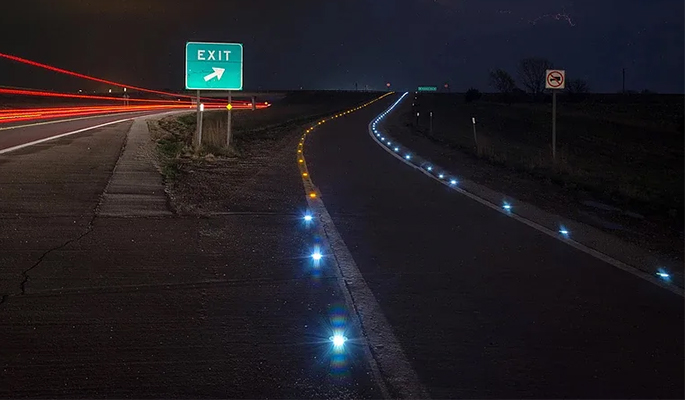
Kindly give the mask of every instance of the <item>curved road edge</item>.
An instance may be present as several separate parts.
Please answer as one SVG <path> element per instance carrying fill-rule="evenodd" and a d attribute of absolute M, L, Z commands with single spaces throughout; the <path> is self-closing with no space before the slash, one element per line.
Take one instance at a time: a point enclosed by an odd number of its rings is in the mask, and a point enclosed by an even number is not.
<path fill-rule="evenodd" d="M 375 143 L 392 156 L 434 180 L 481 204 L 510 217 L 591 256 L 680 296 L 685 297 L 683 286 L 682 266 L 671 265 L 668 274 L 662 269 L 663 262 L 653 255 L 619 239 L 580 222 L 569 220 L 503 194 L 468 180 L 458 180 L 445 170 L 413 153 L 396 142 L 389 140 L 389 136 L 378 129 L 378 125 L 409 93 L 405 93 L 387 110 L 375 118 L 368 126 L 368 133 Z M 571 239 L 571 232 L 575 239 Z"/>
<path fill-rule="evenodd" d="M 363 344 L 365 352 L 375 379 L 381 388 L 385 398 L 430 398 L 428 392 L 419 379 L 382 311 L 378 302 L 367 284 L 327 210 L 324 203 L 309 174 L 304 155 L 304 143 L 306 138 L 314 129 L 330 120 L 342 117 L 366 107 L 392 94 L 386 94 L 362 105 L 320 121 L 305 131 L 299 142 L 297 150 L 297 159 L 310 211 L 320 223 L 317 227 L 322 237 L 326 238 L 336 273 L 340 277 L 339 282 L 347 304 L 355 317 L 353 321 L 359 331 L 364 333 Z"/>

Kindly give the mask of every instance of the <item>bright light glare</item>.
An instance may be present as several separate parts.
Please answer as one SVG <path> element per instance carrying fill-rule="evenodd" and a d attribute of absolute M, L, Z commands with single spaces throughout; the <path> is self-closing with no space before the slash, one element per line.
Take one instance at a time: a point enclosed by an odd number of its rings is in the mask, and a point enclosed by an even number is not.
<path fill-rule="evenodd" d="M 322 256 L 322 255 L 318 250 L 314 252 L 311 256 L 314 261 L 318 261 L 321 260 Z"/>
<path fill-rule="evenodd" d="M 439 174 L 439 178 L 442 179 L 444 178 L 444 174 Z"/>
<path fill-rule="evenodd" d="M 311 222 L 313 218 L 312 215 L 307 214 L 307 215 L 304 216 L 304 220 L 307 222 Z"/>
<path fill-rule="evenodd" d="M 559 231 L 559 233 L 565 236 L 568 236 L 569 235 L 569 231 L 564 227 L 562 226 Z"/>
<path fill-rule="evenodd" d="M 504 203 L 502 207 L 506 210 L 509 211 L 511 210 L 512 206 L 510 204 L 506 203 Z"/>
<path fill-rule="evenodd" d="M 399 150 L 398 146 L 397 148 L 396 146 L 394 149 L 395 152 L 398 152 Z"/>
<path fill-rule="evenodd" d="M 457 183 L 457 181 L 453 179 L 453 180 L 450 181 L 451 186 L 452 185 L 456 185 Z"/>
<path fill-rule="evenodd" d="M 334 336 L 330 337 L 331 342 L 332 342 L 334 347 L 337 348 L 342 348 L 347 340 L 348 339 L 344 336 L 340 334 L 335 334 Z"/>
<path fill-rule="evenodd" d="M 666 281 L 670 281 L 671 279 L 671 275 L 665 270 L 663 268 L 659 268 L 656 274 L 658 276 L 664 280 Z"/>
<path fill-rule="evenodd" d="M 405 154 L 405 159 L 410 160 L 411 159 L 411 155 L 407 154 L 406 156 Z"/>
<path fill-rule="evenodd" d="M 429 171 L 432 171 L 433 167 L 432 169 L 432 166 L 431 166 L 427 167 L 428 172 Z"/>

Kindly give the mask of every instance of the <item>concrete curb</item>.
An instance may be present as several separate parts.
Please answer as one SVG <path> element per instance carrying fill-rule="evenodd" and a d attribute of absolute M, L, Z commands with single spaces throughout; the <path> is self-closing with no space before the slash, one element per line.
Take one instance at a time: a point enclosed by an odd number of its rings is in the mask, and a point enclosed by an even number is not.
<path fill-rule="evenodd" d="M 126 143 L 103 195 L 97 212 L 97 216 L 108 217 L 160 217 L 170 216 L 174 213 L 169 209 L 162 176 L 154 164 L 153 157 L 155 144 L 152 140 L 147 124 L 148 120 L 158 119 L 177 112 L 156 115 L 136 118 L 127 135 Z"/>

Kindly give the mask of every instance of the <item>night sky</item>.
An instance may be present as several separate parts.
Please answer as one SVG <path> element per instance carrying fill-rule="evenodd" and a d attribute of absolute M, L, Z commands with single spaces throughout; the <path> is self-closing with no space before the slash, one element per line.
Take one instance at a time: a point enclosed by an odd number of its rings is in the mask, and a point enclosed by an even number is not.
<path fill-rule="evenodd" d="M 379 90 L 389 81 L 395 90 L 412 89 L 419 85 L 441 85 L 448 81 L 452 89 L 462 91 L 472 86 L 488 92 L 487 75 L 491 68 L 504 68 L 514 73 L 517 62 L 525 56 L 548 57 L 556 67 L 567 69 L 568 78 L 586 79 L 594 92 L 615 92 L 621 89 L 621 68 L 627 68 L 627 89 L 682 93 L 684 84 L 684 0 L 293 0 L 289 1 L 239 0 L 4 0 L 0 10 L 0 51 L 108 79 L 151 88 L 183 90 L 184 51 L 185 41 L 243 42 L 245 47 L 245 89 L 353 89 L 356 83 Z M 0 60 L 0 85 L 66 90 L 81 85 L 90 90 L 93 86 Z"/>

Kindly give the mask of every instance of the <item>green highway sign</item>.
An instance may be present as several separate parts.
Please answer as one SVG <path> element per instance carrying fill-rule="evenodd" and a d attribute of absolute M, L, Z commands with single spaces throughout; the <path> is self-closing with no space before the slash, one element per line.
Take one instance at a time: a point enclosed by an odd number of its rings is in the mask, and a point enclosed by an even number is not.
<path fill-rule="evenodd" d="M 437 87 L 427 86 L 422 86 L 418 87 L 418 89 L 419 92 L 435 92 L 437 91 Z"/>
<path fill-rule="evenodd" d="M 186 89 L 193 90 L 243 90 L 243 45 L 238 43 L 217 43 L 187 42 L 186 47 L 186 73 L 185 77 Z"/>

